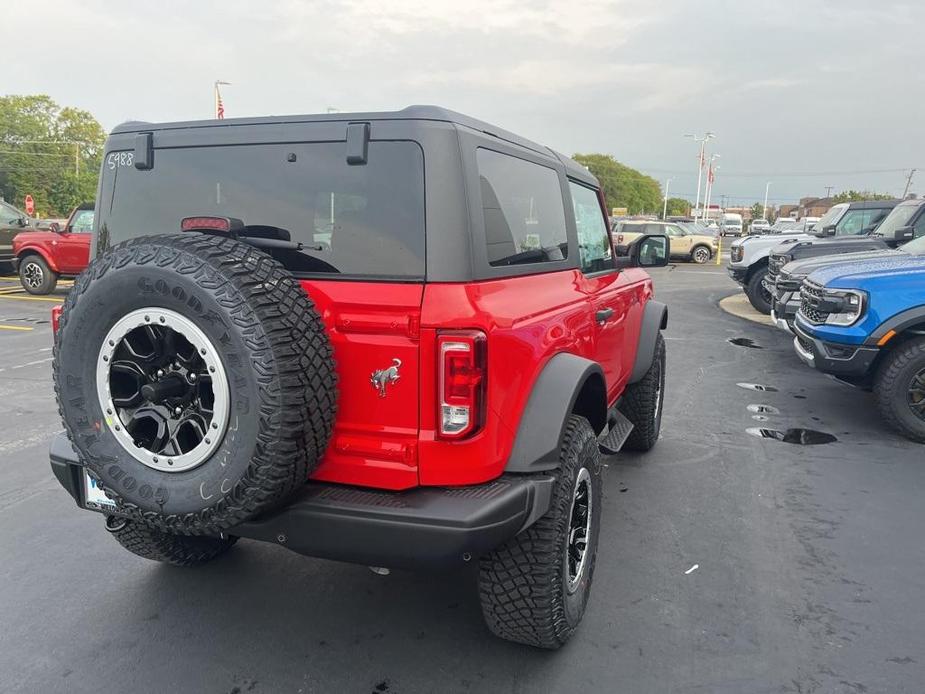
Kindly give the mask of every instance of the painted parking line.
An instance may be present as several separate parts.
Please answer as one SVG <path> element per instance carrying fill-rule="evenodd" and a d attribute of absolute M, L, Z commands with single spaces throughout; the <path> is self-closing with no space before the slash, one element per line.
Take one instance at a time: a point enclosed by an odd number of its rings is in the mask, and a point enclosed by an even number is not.
<path fill-rule="evenodd" d="M 31 331 L 35 328 L 24 326 L 17 326 L 2 324 L 0 324 L 0 330 L 23 331 Z"/>
<path fill-rule="evenodd" d="M 21 300 L 30 301 L 49 302 L 54 303 L 59 305 L 63 303 L 64 299 L 63 297 L 55 298 L 32 296 L 27 296 L 4 294 L 0 293 L 0 299 L 13 300 Z"/>
<path fill-rule="evenodd" d="M 53 357 L 49 357 L 49 358 L 33 361 L 23 364 L 7 367 L 0 368 L 0 372 L 15 370 L 46 363 L 53 361 Z"/>

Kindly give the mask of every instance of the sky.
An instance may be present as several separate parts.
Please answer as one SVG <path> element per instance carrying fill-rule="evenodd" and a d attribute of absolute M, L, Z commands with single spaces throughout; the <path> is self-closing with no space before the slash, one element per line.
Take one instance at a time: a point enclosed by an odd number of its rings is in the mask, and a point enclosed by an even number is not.
<path fill-rule="evenodd" d="M 925 195 L 925 39 L 925 2 L 886 0 L 551 0 L 543 3 L 524 0 L 359 0 L 321 1 L 163 0 L 158 3 L 99 0 L 8 0 L 3 12 L 6 27 L 21 27 L 14 50 L 5 51 L 0 94 L 48 94 L 60 104 L 87 109 L 108 129 L 125 120 L 172 121 L 213 117 L 213 81 L 229 81 L 223 92 L 226 117 L 340 111 L 394 110 L 412 104 L 438 104 L 490 122 L 569 154 L 603 151 L 669 185 L 669 194 L 695 199 L 698 145 L 684 134 L 714 131 L 707 154 L 719 154 L 714 197 L 730 205 L 762 201 L 768 181 L 772 205 L 851 188 L 901 194 L 910 168 L 919 168 L 910 190 Z"/>

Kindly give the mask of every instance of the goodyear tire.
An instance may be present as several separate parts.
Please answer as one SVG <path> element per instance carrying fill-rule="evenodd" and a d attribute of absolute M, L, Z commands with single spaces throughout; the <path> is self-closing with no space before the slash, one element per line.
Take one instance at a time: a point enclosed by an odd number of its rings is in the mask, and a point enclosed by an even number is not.
<path fill-rule="evenodd" d="M 756 310 L 765 315 L 770 315 L 772 296 L 763 286 L 762 281 L 768 273 L 768 268 L 764 267 L 754 272 L 745 287 L 746 294 L 751 304 Z"/>
<path fill-rule="evenodd" d="M 925 443 L 925 338 L 914 338 L 895 346 L 879 366 L 874 383 L 874 391 L 881 416 L 890 426 L 910 440 Z"/>
<path fill-rule="evenodd" d="M 652 364 L 642 379 L 627 386 L 619 407 L 621 412 L 634 424 L 633 428 L 623 447 L 624 450 L 645 452 L 653 448 L 659 437 L 664 399 L 666 368 L 666 351 L 664 339 L 660 332 L 656 339 L 655 353 Z"/>
<path fill-rule="evenodd" d="M 51 293 L 57 285 L 58 275 L 52 270 L 41 256 L 33 253 L 22 257 L 19 264 L 19 278 L 24 289 L 29 293 L 35 295 L 45 295 Z"/>
<path fill-rule="evenodd" d="M 144 524 L 119 518 L 109 517 L 107 521 L 107 528 L 122 547 L 142 558 L 183 567 L 192 567 L 206 563 L 226 552 L 237 541 L 237 537 L 231 536 L 214 537 L 175 535 Z"/>
<path fill-rule="evenodd" d="M 507 543 L 480 559 L 479 590 L 483 615 L 490 630 L 500 638 L 547 649 L 557 649 L 569 640 L 581 621 L 590 595 L 600 531 L 602 487 L 600 453 L 594 430 L 586 419 L 574 415 L 569 418 L 560 451 L 560 464 L 549 510 L 542 518 Z"/>
<path fill-rule="evenodd" d="M 59 408 L 67 432 L 90 473 L 117 506 L 115 514 L 179 535 L 216 534 L 283 503 L 307 478 L 324 453 L 334 422 L 336 395 L 333 353 L 320 317 L 302 287 L 276 261 L 252 247 L 232 239 L 189 233 L 137 238 L 115 246 L 90 264 L 66 299 L 55 346 L 54 379 Z"/>

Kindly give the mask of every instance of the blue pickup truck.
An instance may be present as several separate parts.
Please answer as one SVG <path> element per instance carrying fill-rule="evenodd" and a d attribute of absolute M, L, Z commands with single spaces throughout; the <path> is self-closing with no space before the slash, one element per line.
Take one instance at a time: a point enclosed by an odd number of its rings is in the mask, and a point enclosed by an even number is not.
<path fill-rule="evenodd" d="M 925 443 L 925 256 L 909 252 L 882 257 L 828 265 L 811 273 L 802 284 L 800 308 L 796 316 L 794 346 L 799 357 L 810 366 L 851 383 L 874 391 L 880 412 L 886 422 L 909 439 Z M 915 248 L 919 240 L 901 249 Z"/>

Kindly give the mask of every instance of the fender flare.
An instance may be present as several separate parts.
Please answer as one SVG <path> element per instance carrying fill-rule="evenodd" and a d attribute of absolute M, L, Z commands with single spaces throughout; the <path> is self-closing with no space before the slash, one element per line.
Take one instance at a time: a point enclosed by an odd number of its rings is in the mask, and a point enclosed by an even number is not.
<path fill-rule="evenodd" d="M 46 263 L 50 269 L 56 273 L 60 273 L 59 268 L 49 253 L 39 246 L 31 245 L 20 249 L 16 254 L 16 258 L 21 262 L 29 255 L 39 255 Z"/>
<path fill-rule="evenodd" d="M 652 364 L 655 354 L 657 337 L 660 331 L 667 328 L 668 318 L 668 308 L 666 304 L 651 300 L 646 303 L 640 329 L 636 356 L 633 368 L 628 383 L 635 383 L 642 379 Z"/>
<path fill-rule="evenodd" d="M 569 415 L 578 414 L 587 418 L 598 435 L 605 428 L 607 412 L 606 389 L 603 371 L 598 363 L 569 353 L 559 353 L 550 359 L 537 378 L 519 423 L 513 448 L 505 469 L 508 473 L 533 473 L 552 470 L 559 466 L 559 451 Z"/>
<path fill-rule="evenodd" d="M 865 345 L 877 345 L 880 339 L 884 336 L 891 330 L 895 330 L 896 333 L 901 333 L 906 329 L 914 325 L 921 323 L 925 323 L 925 306 L 917 306 L 900 313 L 883 322 L 865 341 Z"/>

